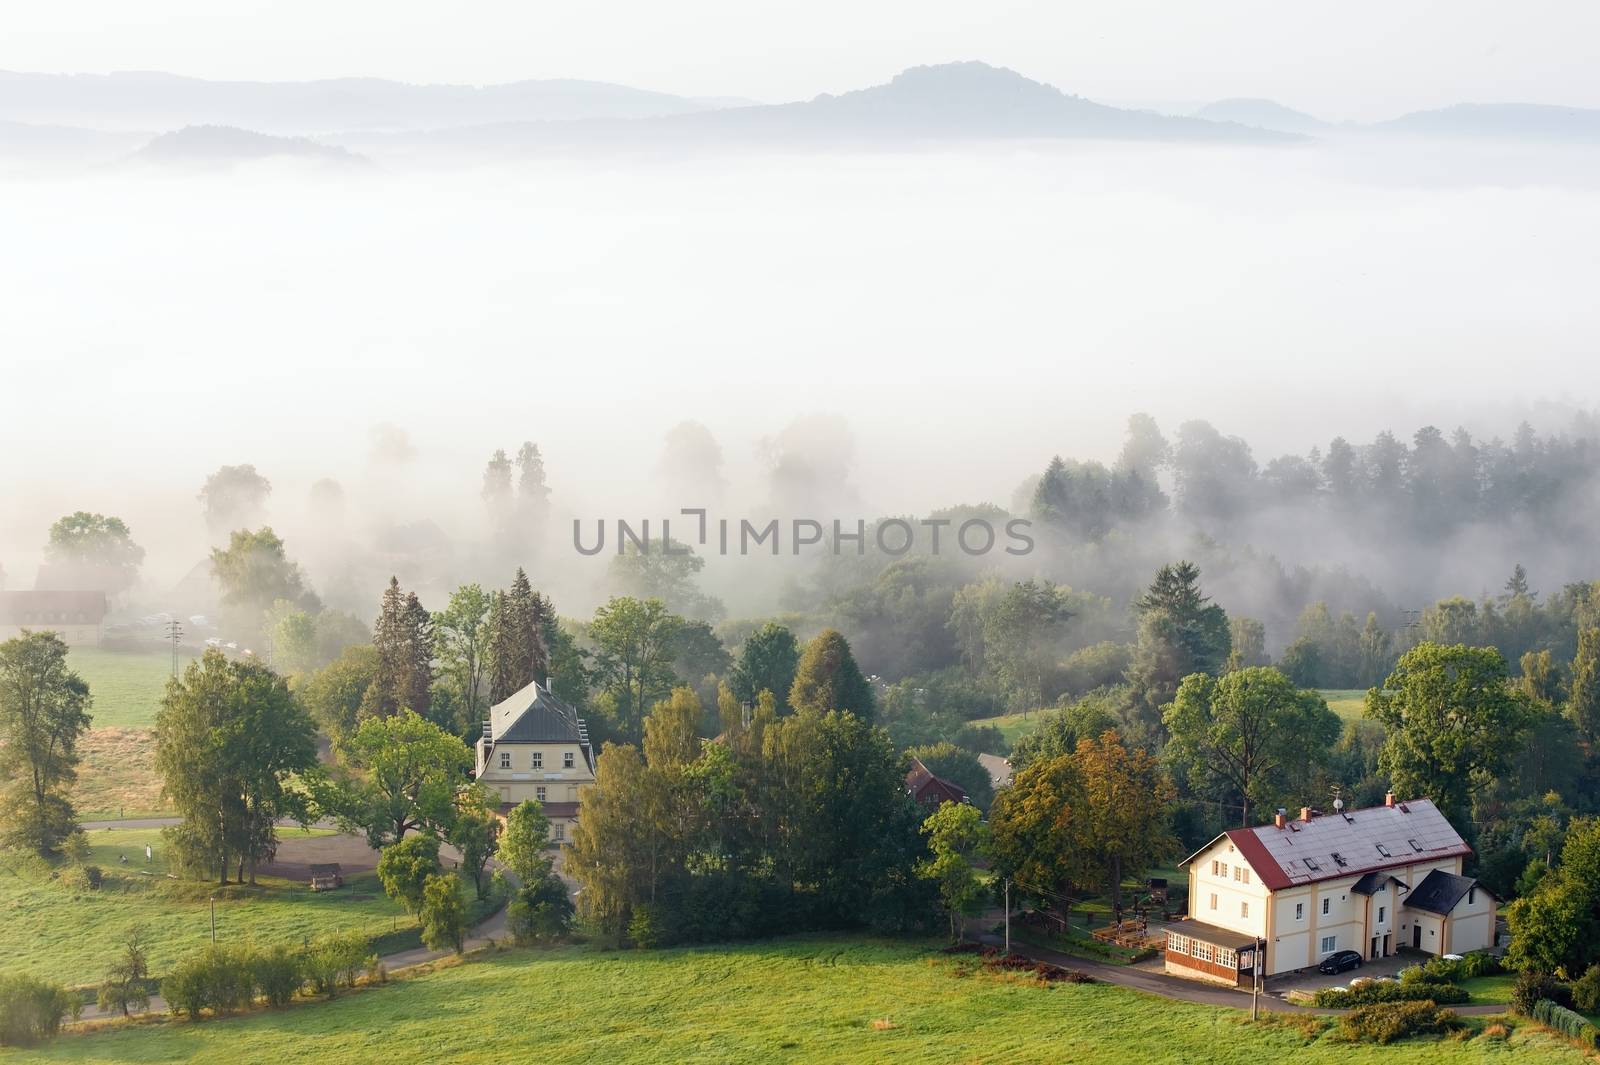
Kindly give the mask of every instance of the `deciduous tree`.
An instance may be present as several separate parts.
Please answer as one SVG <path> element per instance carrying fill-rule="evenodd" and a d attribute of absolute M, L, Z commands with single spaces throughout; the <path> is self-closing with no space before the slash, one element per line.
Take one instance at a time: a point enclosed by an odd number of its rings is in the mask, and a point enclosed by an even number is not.
<path fill-rule="evenodd" d="M 79 740 L 90 724 L 91 695 L 87 683 L 68 667 L 68 647 L 56 633 L 22 631 L 21 635 L 0 644 L 0 826 L 0 839 L 8 846 L 24 847 L 42 855 L 54 855 L 78 826 L 68 791 L 76 778 Z"/>

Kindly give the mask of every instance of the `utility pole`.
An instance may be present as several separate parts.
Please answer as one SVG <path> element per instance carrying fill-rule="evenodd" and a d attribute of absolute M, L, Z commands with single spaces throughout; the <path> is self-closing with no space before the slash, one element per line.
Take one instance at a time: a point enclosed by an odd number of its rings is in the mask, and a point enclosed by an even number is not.
<path fill-rule="evenodd" d="M 210 905 L 211 937 L 211 943 L 215 946 L 216 940 L 215 896 L 214 894 L 209 897 Z"/>
<path fill-rule="evenodd" d="M 179 621 L 175 618 L 166 625 L 168 639 L 172 645 L 172 675 L 175 679 L 178 674 L 178 663 L 179 645 L 184 633 Z"/>
<path fill-rule="evenodd" d="M 1009 878 L 1004 880 L 1004 900 L 1005 915 L 1004 922 L 1005 954 L 1010 955 L 1010 937 L 1009 932 L 1010 918 L 1009 887 L 1010 883 Z"/>
<path fill-rule="evenodd" d="M 1255 944 L 1252 967 L 1252 999 L 1251 1016 L 1252 1022 L 1259 1019 L 1259 998 L 1262 982 L 1262 974 L 1264 951 L 1264 941 L 1258 938 Z"/>

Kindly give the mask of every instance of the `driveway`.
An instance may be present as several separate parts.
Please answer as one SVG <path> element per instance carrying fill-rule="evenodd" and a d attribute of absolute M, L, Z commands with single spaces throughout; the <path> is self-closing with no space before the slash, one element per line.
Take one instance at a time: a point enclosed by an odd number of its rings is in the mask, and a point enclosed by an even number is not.
<path fill-rule="evenodd" d="M 1360 967 L 1337 975 L 1324 975 L 1314 970 L 1271 977 L 1267 982 L 1270 993 L 1277 995 L 1286 995 L 1291 992 L 1300 991 L 1309 993 L 1337 986 L 1349 987 L 1351 980 L 1364 978 L 1395 977 L 1402 969 L 1425 962 L 1431 955 L 1406 953 L 1391 955 L 1384 958 L 1365 960 Z"/>

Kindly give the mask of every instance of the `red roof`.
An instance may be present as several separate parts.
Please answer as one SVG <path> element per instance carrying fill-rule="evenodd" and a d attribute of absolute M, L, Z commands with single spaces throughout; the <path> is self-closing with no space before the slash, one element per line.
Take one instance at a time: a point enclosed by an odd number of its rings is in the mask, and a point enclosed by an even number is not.
<path fill-rule="evenodd" d="M 913 757 L 911 767 L 906 776 L 906 785 L 908 793 L 920 804 L 935 796 L 940 802 L 947 801 L 959 803 L 969 800 L 967 794 L 960 786 L 935 775 L 917 758 Z"/>

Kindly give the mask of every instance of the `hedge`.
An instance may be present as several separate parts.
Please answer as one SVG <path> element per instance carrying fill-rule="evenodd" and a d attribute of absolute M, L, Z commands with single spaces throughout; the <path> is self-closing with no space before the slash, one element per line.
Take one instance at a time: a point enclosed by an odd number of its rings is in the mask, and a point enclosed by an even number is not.
<path fill-rule="evenodd" d="M 1462 1023 L 1453 1011 L 1441 1008 L 1432 1001 L 1403 1001 L 1361 1006 L 1340 1018 L 1339 1033 L 1346 1040 L 1387 1044 L 1398 1039 L 1419 1035 L 1438 1035 L 1460 1027 Z"/>
<path fill-rule="evenodd" d="M 1547 999 L 1541 999 L 1534 1006 L 1532 1015 L 1535 1020 L 1559 1032 L 1586 1049 L 1595 1049 L 1600 1046 L 1600 1030 L 1584 1016 Z"/>
<path fill-rule="evenodd" d="M 1470 994 L 1459 985 L 1412 980 L 1407 982 L 1374 981 L 1358 985 L 1347 990 L 1332 988 L 1318 991 L 1312 1000 L 1319 1007 L 1343 1008 L 1388 1003 L 1426 1001 L 1447 1005 L 1470 1002 Z"/>

